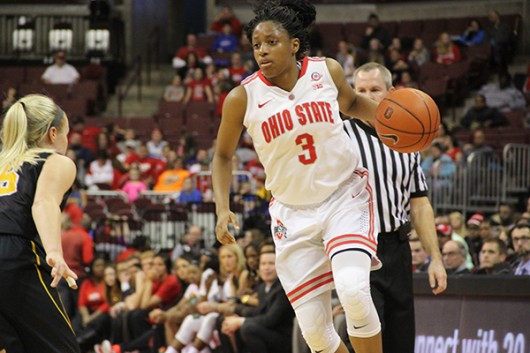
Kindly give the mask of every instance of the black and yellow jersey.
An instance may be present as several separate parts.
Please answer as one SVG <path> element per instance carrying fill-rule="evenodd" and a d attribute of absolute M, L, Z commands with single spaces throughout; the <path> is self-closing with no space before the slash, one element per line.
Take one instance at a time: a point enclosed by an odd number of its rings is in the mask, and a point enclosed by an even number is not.
<path fill-rule="evenodd" d="M 7 234 L 20 236 L 33 241 L 38 234 L 32 216 L 32 208 L 38 179 L 46 159 L 50 154 L 46 153 L 41 155 L 42 159 L 36 164 L 24 163 L 21 168 L 17 171 L 11 168 L 0 171 L 0 234 Z M 65 205 L 68 193 L 64 196 L 61 208 Z"/>

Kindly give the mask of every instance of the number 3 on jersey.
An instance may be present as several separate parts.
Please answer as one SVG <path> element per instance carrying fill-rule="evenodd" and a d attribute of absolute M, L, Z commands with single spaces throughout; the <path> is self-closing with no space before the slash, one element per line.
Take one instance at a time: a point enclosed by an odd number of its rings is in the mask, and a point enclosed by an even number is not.
<path fill-rule="evenodd" d="M 314 163 L 317 158 L 316 151 L 314 144 L 314 140 L 312 135 L 305 133 L 298 136 L 295 141 L 297 145 L 301 146 L 301 147 L 305 152 L 302 154 L 298 155 L 298 158 L 301 163 L 306 165 Z"/>
<path fill-rule="evenodd" d="M 19 178 L 19 176 L 12 168 L 4 169 L 0 174 L 0 197 L 9 195 L 13 194 L 17 191 L 17 187 Z"/>

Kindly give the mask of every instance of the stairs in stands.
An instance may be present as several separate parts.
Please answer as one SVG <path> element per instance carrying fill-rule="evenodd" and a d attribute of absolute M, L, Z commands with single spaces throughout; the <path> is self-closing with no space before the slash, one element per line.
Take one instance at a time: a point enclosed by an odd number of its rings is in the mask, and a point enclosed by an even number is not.
<path fill-rule="evenodd" d="M 157 68 L 153 67 L 151 73 L 150 83 L 148 83 L 147 76 L 144 69 L 142 79 L 141 96 L 141 100 L 138 100 L 138 89 L 136 84 L 130 87 L 129 91 L 122 104 L 122 116 L 127 117 L 150 117 L 156 114 L 159 100 L 162 96 L 166 85 L 170 84 L 175 72 L 171 65 L 162 64 Z M 109 97 L 107 104 L 106 111 L 102 113 L 102 116 L 109 117 L 119 117 L 118 100 L 118 95 L 117 93 Z M 124 88 L 123 85 L 119 85 L 116 92 Z"/>

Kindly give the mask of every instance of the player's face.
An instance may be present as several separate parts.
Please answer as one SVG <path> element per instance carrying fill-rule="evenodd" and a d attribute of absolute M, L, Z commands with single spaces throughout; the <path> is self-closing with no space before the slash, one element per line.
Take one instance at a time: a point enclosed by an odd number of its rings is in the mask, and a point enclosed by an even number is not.
<path fill-rule="evenodd" d="M 66 154 L 68 146 L 68 141 L 69 125 L 68 120 L 65 115 L 62 122 L 60 127 L 56 128 L 54 132 L 55 134 L 55 138 L 53 141 L 53 146 L 54 148 L 59 154 L 64 155 Z"/>
<path fill-rule="evenodd" d="M 355 92 L 360 95 L 364 96 L 378 103 L 382 101 L 394 88 L 387 89 L 387 88 L 382 75 L 380 71 L 376 69 L 369 71 L 362 71 L 358 72 L 355 78 Z"/>
<path fill-rule="evenodd" d="M 264 76 L 268 79 L 272 79 L 282 74 L 296 62 L 296 53 L 299 47 L 299 39 L 295 38 L 290 38 L 287 32 L 279 25 L 270 21 L 259 23 L 255 28 L 252 37 L 252 42 L 254 57 L 260 68 Z"/>

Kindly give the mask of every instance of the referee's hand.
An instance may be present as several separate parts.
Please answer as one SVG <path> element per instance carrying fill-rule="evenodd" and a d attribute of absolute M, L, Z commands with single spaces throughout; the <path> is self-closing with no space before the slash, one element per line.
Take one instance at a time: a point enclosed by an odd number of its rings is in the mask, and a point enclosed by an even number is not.
<path fill-rule="evenodd" d="M 234 213 L 230 211 L 219 214 L 217 224 L 215 230 L 217 239 L 222 245 L 233 244 L 237 243 L 232 233 L 230 233 L 228 229 L 228 225 L 231 224 L 234 226 L 235 230 L 239 230 L 239 227 L 237 219 Z"/>
<path fill-rule="evenodd" d="M 447 287 L 447 276 L 446 271 L 441 260 L 432 260 L 428 268 L 429 283 L 432 290 L 433 294 L 437 295 L 445 291 Z"/>

